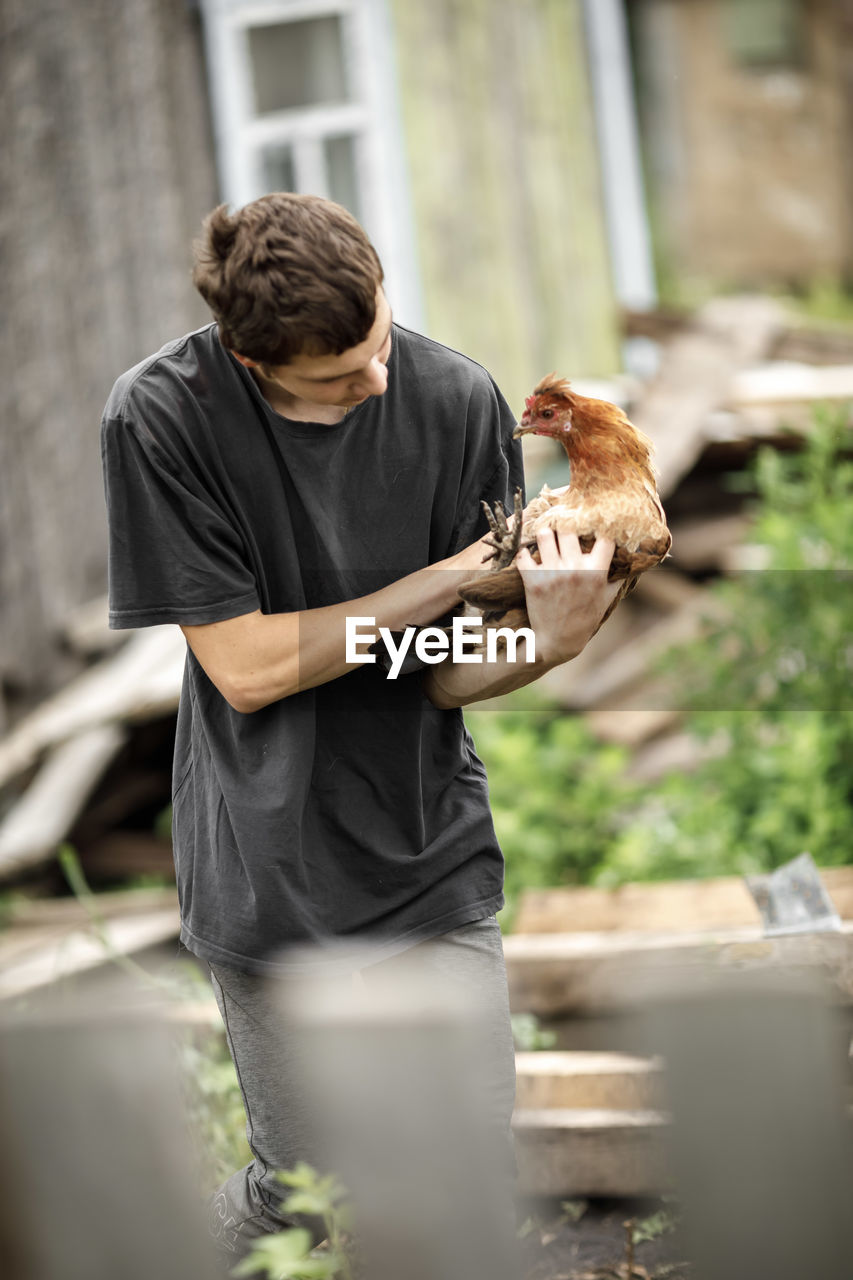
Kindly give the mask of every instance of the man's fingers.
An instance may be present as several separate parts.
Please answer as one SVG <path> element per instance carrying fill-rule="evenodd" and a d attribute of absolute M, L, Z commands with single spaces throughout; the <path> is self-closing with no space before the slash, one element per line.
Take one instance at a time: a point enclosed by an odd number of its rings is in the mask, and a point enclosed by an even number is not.
<path fill-rule="evenodd" d="M 561 561 L 560 550 L 555 530 L 545 527 L 537 533 L 537 543 L 540 555 L 540 561 L 543 568 L 561 568 Z"/>
<path fill-rule="evenodd" d="M 616 545 L 614 540 L 609 538 L 597 538 L 589 553 L 589 567 L 600 569 L 608 568 L 612 560 Z"/>

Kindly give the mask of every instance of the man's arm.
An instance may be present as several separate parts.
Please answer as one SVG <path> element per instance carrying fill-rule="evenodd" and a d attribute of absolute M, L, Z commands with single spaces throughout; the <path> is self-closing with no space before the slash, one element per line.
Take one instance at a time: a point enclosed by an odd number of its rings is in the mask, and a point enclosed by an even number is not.
<path fill-rule="evenodd" d="M 598 539 L 588 554 L 582 552 L 577 537 L 543 529 L 537 538 L 542 564 L 536 562 L 525 547 L 515 561 L 524 582 L 527 611 L 535 638 L 535 660 L 509 662 L 505 651 L 495 661 L 476 664 L 455 664 L 449 661 L 432 667 L 424 678 L 425 693 L 439 709 L 449 709 L 504 694 L 527 685 L 555 667 L 577 656 L 597 629 L 598 624 L 622 583 L 607 583 L 607 573 L 616 543 L 609 539 Z"/>
<path fill-rule="evenodd" d="M 251 713 L 292 694 L 331 681 L 361 664 L 346 661 L 346 618 L 356 616 L 374 617 L 378 626 L 400 631 L 409 624 L 425 625 L 458 605 L 457 587 L 481 567 L 489 548 L 480 540 L 450 558 L 416 572 L 370 595 L 335 605 L 289 613 L 264 614 L 257 610 L 225 621 L 181 628 L 191 649 L 212 682 L 236 711 Z"/>

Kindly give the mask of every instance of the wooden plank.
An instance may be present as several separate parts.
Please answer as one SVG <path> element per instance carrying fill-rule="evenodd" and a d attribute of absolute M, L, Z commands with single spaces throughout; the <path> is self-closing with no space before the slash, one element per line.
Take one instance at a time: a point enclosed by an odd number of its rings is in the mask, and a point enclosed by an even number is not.
<path fill-rule="evenodd" d="M 631 883 L 612 889 L 590 887 L 530 889 L 522 895 L 516 925 L 516 934 L 635 930 L 682 932 L 760 924 L 760 916 L 742 877 L 719 877 L 702 880 L 673 881 L 647 884 Z M 842 918 L 853 919 L 853 867 L 820 868 L 821 878 Z"/>
<path fill-rule="evenodd" d="M 661 1112 L 650 1110 L 549 1109 L 516 1111 L 513 1121 L 519 1190 L 523 1195 L 560 1196 L 638 1196 L 659 1194 L 671 1188 L 664 1147 L 668 1121 Z"/>
<path fill-rule="evenodd" d="M 52 860 L 58 846 L 67 835 L 104 771 L 125 743 L 127 735 L 122 726 L 105 724 L 87 730 L 52 750 L 25 792 L 9 811 L 0 826 L 0 883 L 11 879 L 32 868 Z"/>
<path fill-rule="evenodd" d="M 700 456 L 707 441 L 707 421 L 710 414 L 726 402 L 734 372 L 763 358 L 784 324 L 784 309 L 774 300 L 758 297 L 716 298 L 699 310 L 688 328 L 674 336 L 665 348 L 660 371 L 631 413 L 632 421 L 654 440 L 656 466 L 659 473 L 659 490 L 665 499 Z"/>
<path fill-rule="evenodd" d="M 618 1053 L 574 1051 L 538 1051 L 516 1053 L 516 1109 L 521 1110 L 539 1110 L 548 1108 L 639 1109 L 654 1109 L 661 1106 L 661 1082 L 662 1064 L 659 1060 Z"/>
<path fill-rule="evenodd" d="M 807 968 L 819 973 L 831 984 L 838 999 L 850 1002 L 853 992 L 853 922 L 845 921 L 840 932 L 766 938 L 758 927 L 678 934 L 633 932 L 511 935 L 504 942 L 512 1010 L 546 1017 L 621 1011 L 635 1006 L 646 997 L 660 991 L 661 986 L 674 971 L 695 971 L 698 981 L 703 971 L 734 964 L 758 970 Z"/>
<path fill-rule="evenodd" d="M 62 898 L 17 898 L 11 906 L 7 928 L 0 935 L 0 947 L 4 944 L 10 930 L 23 931 L 35 928 L 61 926 L 67 928 L 75 928 L 88 923 L 90 916 L 85 907 L 73 896 Z M 117 918 L 168 909 L 176 904 L 176 891 L 172 888 L 141 888 L 98 893 L 94 900 L 96 909 L 102 917 Z"/>
<path fill-rule="evenodd" d="M 853 364 L 848 364 L 818 367 L 802 363 L 776 361 L 756 367 L 741 370 L 732 378 L 731 401 L 737 407 L 749 407 L 757 405 L 787 406 L 793 404 L 821 401 L 848 401 L 853 399 Z"/>

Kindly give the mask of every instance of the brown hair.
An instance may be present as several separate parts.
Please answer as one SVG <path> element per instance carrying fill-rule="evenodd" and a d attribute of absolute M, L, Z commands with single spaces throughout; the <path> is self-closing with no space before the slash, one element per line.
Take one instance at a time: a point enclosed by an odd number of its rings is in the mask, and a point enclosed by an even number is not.
<path fill-rule="evenodd" d="M 193 282 L 213 312 L 223 345 L 256 362 L 273 366 L 287 364 L 295 355 L 338 355 L 365 340 L 375 322 L 376 292 L 384 277 L 378 257 L 364 230 L 343 206 L 317 196 L 275 192 L 260 198 L 229 215 L 227 205 L 221 205 L 205 218 L 202 237 L 196 243 Z"/>

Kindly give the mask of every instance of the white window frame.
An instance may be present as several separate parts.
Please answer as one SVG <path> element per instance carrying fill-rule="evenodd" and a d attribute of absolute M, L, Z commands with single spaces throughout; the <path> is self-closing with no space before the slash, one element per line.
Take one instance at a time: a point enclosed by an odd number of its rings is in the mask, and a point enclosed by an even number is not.
<path fill-rule="evenodd" d="M 222 198 L 237 208 L 265 193 L 263 161 L 264 149 L 274 143 L 291 147 L 296 189 L 329 197 L 323 142 L 332 137 L 349 136 L 353 141 L 360 218 L 383 260 L 389 296 L 396 316 L 415 328 L 420 326 L 422 308 L 393 67 L 390 17 L 384 0 L 202 0 L 213 121 Z M 342 25 L 343 54 L 352 98 L 347 103 L 310 106 L 259 115 L 255 113 L 249 40 L 250 28 L 327 17 L 339 17 Z"/>

